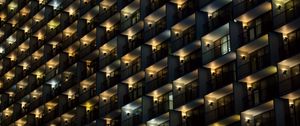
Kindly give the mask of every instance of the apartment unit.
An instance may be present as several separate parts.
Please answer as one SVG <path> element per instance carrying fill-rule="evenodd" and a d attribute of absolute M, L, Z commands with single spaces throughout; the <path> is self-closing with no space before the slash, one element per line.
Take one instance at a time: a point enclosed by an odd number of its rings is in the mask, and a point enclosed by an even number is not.
<path fill-rule="evenodd" d="M 0 0 L 0 126 L 157 126 L 289 126 L 300 126 L 300 0 L 295 0 Z"/>

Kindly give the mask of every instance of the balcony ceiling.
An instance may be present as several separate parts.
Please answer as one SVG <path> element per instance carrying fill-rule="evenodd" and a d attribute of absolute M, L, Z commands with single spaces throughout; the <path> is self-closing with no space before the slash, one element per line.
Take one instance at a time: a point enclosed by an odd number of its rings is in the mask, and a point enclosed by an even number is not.
<path fill-rule="evenodd" d="M 173 53 L 173 55 L 181 57 L 184 57 L 190 54 L 196 50 L 201 48 L 201 42 L 200 40 L 196 40 L 196 41 L 184 47 Z"/>
<path fill-rule="evenodd" d="M 139 21 L 139 22 L 135 24 L 123 32 L 121 34 L 125 35 L 129 37 L 131 37 L 135 35 L 142 30 L 143 30 L 144 26 L 144 22 L 143 21 Z"/>
<path fill-rule="evenodd" d="M 300 28 L 300 24 L 299 21 L 300 23 L 300 18 L 298 18 L 294 20 L 293 21 L 286 24 L 276 29 L 275 31 L 278 32 L 285 34 L 291 33 L 292 32 Z"/>
<path fill-rule="evenodd" d="M 296 65 L 300 64 L 300 54 L 298 54 L 294 56 L 284 60 L 278 63 L 280 65 L 287 66 L 288 67 L 292 67 Z"/>
<path fill-rule="evenodd" d="M 122 14 L 129 14 L 130 15 L 134 13 L 139 9 L 140 9 L 140 0 L 135 0 L 121 10 Z"/>
<path fill-rule="evenodd" d="M 268 45 L 268 34 L 267 34 L 263 36 L 243 46 L 236 50 L 243 52 L 242 53 L 252 54 L 251 53 L 253 52 Z"/>
<path fill-rule="evenodd" d="M 216 122 L 209 125 L 207 126 L 226 126 L 232 124 L 232 123 L 240 121 L 240 115 L 236 114 L 237 115 L 233 115 L 226 118 L 222 120 Z"/>
<path fill-rule="evenodd" d="M 158 45 L 171 37 L 171 31 L 170 30 L 166 30 L 163 32 L 151 39 L 147 42 L 144 44 L 150 45 L 154 47 Z"/>
<path fill-rule="evenodd" d="M 106 28 L 110 28 L 115 25 L 120 21 L 120 17 L 121 17 L 120 13 L 117 13 L 115 14 L 108 19 L 99 25 L 105 27 Z"/>
<path fill-rule="evenodd" d="M 212 69 L 214 69 L 218 68 L 223 65 L 232 61 L 236 59 L 236 54 L 235 52 L 231 52 L 227 54 L 219 58 L 218 58 L 215 60 L 205 65 L 204 66 L 204 67 Z"/>
<path fill-rule="evenodd" d="M 269 2 L 265 2 L 261 4 L 250 10 L 236 18 L 236 20 L 247 23 L 248 22 L 265 13 L 271 10 L 272 8 L 272 4 Z"/>
<path fill-rule="evenodd" d="M 224 25 L 205 35 L 202 37 L 202 40 L 205 41 L 209 41 L 213 42 L 226 35 L 229 34 L 229 23 L 228 23 Z"/>
<path fill-rule="evenodd" d="M 266 77 L 276 73 L 277 72 L 277 68 L 274 66 L 270 66 L 266 68 L 265 68 L 262 70 L 247 76 L 244 78 L 240 80 L 240 82 L 251 83 L 257 82 L 258 81 Z"/>
<path fill-rule="evenodd" d="M 170 83 L 168 84 L 167 84 L 159 88 L 158 88 L 151 92 L 147 94 L 148 96 L 157 97 L 158 97 L 165 94 L 166 93 L 172 90 L 172 84 Z"/>
<path fill-rule="evenodd" d="M 146 72 L 154 72 L 154 73 L 158 72 L 164 68 L 167 67 L 168 63 L 168 58 L 167 57 L 163 59 L 150 66 L 147 68 L 146 67 Z"/>
<path fill-rule="evenodd" d="M 186 74 L 183 76 L 173 81 L 174 84 L 187 84 L 197 79 L 198 79 L 198 70 L 195 70 L 191 72 Z"/>
<path fill-rule="evenodd" d="M 295 91 L 287 94 L 281 97 L 282 98 L 292 100 L 298 99 L 300 96 L 300 89 L 299 89 Z"/>
<path fill-rule="evenodd" d="M 186 104 L 179 107 L 175 109 L 177 111 L 186 112 L 190 110 L 192 110 L 192 109 L 204 104 L 204 99 L 203 98 L 200 98 L 196 99 L 187 103 Z"/>
<path fill-rule="evenodd" d="M 162 18 L 166 16 L 166 5 L 163 6 L 152 13 L 146 17 L 145 16 L 145 21 L 147 21 L 154 22 L 154 23 L 158 21 Z"/>
<path fill-rule="evenodd" d="M 186 18 L 181 21 L 173 26 L 172 27 L 171 29 L 178 32 L 182 32 L 184 31 L 195 24 L 195 13 L 193 13 L 193 14 Z"/>
<path fill-rule="evenodd" d="M 253 108 L 247 110 L 243 112 L 241 113 L 243 114 L 253 116 L 255 116 L 267 111 L 272 110 L 274 108 L 273 104 L 273 100 L 270 101 L 265 103 Z"/>
<path fill-rule="evenodd" d="M 222 88 L 210 93 L 205 96 L 205 98 L 209 98 L 207 99 L 211 98 L 216 99 L 216 100 L 221 98 L 229 94 L 233 93 L 233 84 L 230 84 Z"/>
<path fill-rule="evenodd" d="M 145 72 L 143 71 L 141 71 L 139 72 L 134 75 L 133 75 L 122 81 L 122 83 L 129 84 L 127 85 L 133 84 L 139 81 L 145 77 Z"/>
<path fill-rule="evenodd" d="M 216 11 L 227 4 L 233 1 L 231 0 L 213 0 L 213 1 L 208 4 L 209 5 L 204 6 L 201 10 L 202 11 L 210 13 L 212 13 Z"/>

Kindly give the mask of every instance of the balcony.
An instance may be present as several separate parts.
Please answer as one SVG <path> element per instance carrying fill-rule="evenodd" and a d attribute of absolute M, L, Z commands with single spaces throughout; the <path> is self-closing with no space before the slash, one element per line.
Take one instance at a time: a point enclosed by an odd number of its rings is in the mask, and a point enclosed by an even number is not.
<path fill-rule="evenodd" d="M 282 95 L 300 88 L 299 81 L 300 83 L 300 76 L 299 71 L 300 63 L 299 56 L 300 56 L 299 54 L 284 60 L 278 63 L 278 67 L 279 85 L 279 94 Z"/>
<path fill-rule="evenodd" d="M 209 124 L 218 120 L 231 115 L 234 114 L 235 111 L 234 106 L 233 85 L 234 84 L 231 84 L 227 86 L 223 88 L 222 88 L 210 93 L 205 96 L 205 102 L 206 110 L 205 114 L 206 119 L 206 123 Z"/>
<path fill-rule="evenodd" d="M 144 94 L 143 92 L 143 88 L 145 80 L 145 73 L 146 72 L 142 71 L 134 75 L 122 81 L 122 83 L 127 84 L 128 86 L 128 91 L 124 96 L 124 104 L 127 104 L 139 98 Z"/>
<path fill-rule="evenodd" d="M 93 20 L 97 23 L 103 22 L 105 20 L 117 12 L 117 0 L 104 0 L 100 2 L 100 5 L 99 10 L 100 10 L 97 16 L 92 19 Z"/>
<path fill-rule="evenodd" d="M 135 0 L 129 4 L 121 10 L 121 22 L 120 31 L 122 31 L 135 24 L 140 21 L 140 0 Z"/>
<path fill-rule="evenodd" d="M 168 30 L 165 31 L 154 37 L 145 43 L 146 44 L 150 46 L 151 46 L 152 50 L 151 56 L 150 54 L 148 58 L 147 56 L 147 62 L 150 64 L 152 64 L 158 61 L 167 56 L 168 52 L 167 49 L 168 51 L 168 43 L 170 39 L 171 35 L 171 32 Z"/>
<path fill-rule="evenodd" d="M 101 69 L 100 71 L 103 72 L 104 79 L 103 80 L 105 81 L 101 82 L 103 87 L 102 86 L 101 91 L 103 91 L 113 86 L 118 83 L 119 83 L 120 79 L 121 81 L 121 77 L 120 68 L 121 64 L 120 60 L 117 60 L 115 61 L 109 65 Z"/>
<path fill-rule="evenodd" d="M 213 69 L 212 68 L 209 77 L 209 79 L 207 83 L 207 90 L 208 92 L 213 91 L 217 89 L 221 88 L 229 84 L 234 82 L 236 78 L 235 75 L 235 62 L 234 61 L 227 63 L 217 68 Z"/>
<path fill-rule="evenodd" d="M 178 13 L 175 19 L 177 21 L 179 21 L 190 15 L 194 12 L 196 11 L 197 5 L 194 1 L 184 0 L 170 0 L 170 2 L 176 4 L 177 6 L 176 14 L 177 13 Z"/>
<path fill-rule="evenodd" d="M 184 75 L 186 73 L 190 72 L 195 69 L 199 67 L 200 67 L 199 62 L 201 63 L 201 43 L 200 41 L 196 41 L 180 49 L 172 54 L 179 57 L 180 66 L 176 69 L 178 70 L 178 74 L 176 75 Z"/>
<path fill-rule="evenodd" d="M 222 119 L 207 126 L 219 126 L 217 125 L 222 124 L 228 126 L 240 126 L 240 115 L 238 114 L 234 115 L 228 117 L 224 119 Z"/>
<path fill-rule="evenodd" d="M 145 78 L 145 85 L 144 89 L 145 93 L 149 93 L 149 92 L 158 88 L 164 85 L 168 82 L 168 69 L 167 58 L 165 58 L 160 61 L 152 65 L 147 68 L 146 67 L 145 73 L 146 71 Z"/>
<path fill-rule="evenodd" d="M 121 121 L 122 125 L 123 126 L 131 126 L 137 124 L 141 124 L 143 120 L 144 112 L 146 112 L 142 110 L 146 109 L 141 105 L 146 101 L 141 101 L 145 99 L 140 98 L 122 107 L 122 116 L 121 114 L 122 122 Z"/>
<path fill-rule="evenodd" d="M 104 27 L 106 31 L 105 39 L 103 40 L 109 40 L 111 39 L 120 32 L 120 26 L 121 18 L 121 14 L 119 13 L 117 13 L 115 14 L 100 24 L 100 26 Z"/>
<path fill-rule="evenodd" d="M 169 111 L 169 110 L 173 109 L 173 96 L 171 90 L 172 92 L 172 84 L 167 84 L 163 86 L 158 88 L 155 90 L 147 94 L 149 96 L 153 97 L 153 104 L 151 108 L 149 110 L 150 118 L 153 118 L 158 116 Z"/>
<path fill-rule="evenodd" d="M 177 111 L 181 112 L 181 118 L 182 126 L 192 126 L 200 124 L 205 124 L 205 122 L 204 99 L 200 98 L 199 98 L 192 101 L 186 102 L 187 103 L 175 109 Z"/>
<path fill-rule="evenodd" d="M 193 14 L 188 17 L 184 19 L 178 23 L 171 27 L 171 37 L 172 35 L 171 41 L 169 45 L 169 48 L 171 52 L 174 52 L 182 47 L 195 40 L 196 38 L 196 30 L 195 23 L 196 25 L 195 17 L 196 19 L 196 14 Z"/>
<path fill-rule="evenodd" d="M 271 58 L 270 56 L 271 54 L 269 42 L 269 36 L 267 35 L 265 35 L 237 49 L 237 53 L 238 57 L 237 60 L 238 74 L 238 78 L 242 78 L 248 75 L 256 72 L 259 71 L 268 66 L 271 64 Z"/>
<path fill-rule="evenodd" d="M 244 45 L 266 34 L 271 30 L 272 30 L 272 15 L 271 11 L 269 11 L 255 18 L 247 18 L 243 19 L 243 18 L 237 20 L 241 21 L 243 25 L 243 32 L 239 35 L 240 39 Z"/>
<path fill-rule="evenodd" d="M 232 0 L 213 0 L 205 6 L 201 8 L 201 11 L 207 12 L 208 14 L 208 20 L 203 26 L 207 33 L 208 33 L 221 26 L 228 22 L 228 21 L 232 19 Z"/>
<path fill-rule="evenodd" d="M 244 98 L 243 99 L 244 107 L 246 108 L 250 108 L 254 106 L 256 106 L 262 103 L 270 100 L 274 97 L 275 97 L 277 90 L 275 90 L 278 84 L 276 80 L 278 80 L 277 76 L 276 74 L 277 70 L 275 66 L 270 66 L 260 71 L 250 75 L 240 80 L 240 82 L 242 82 L 247 83 L 243 86 L 246 87 L 243 89 L 247 90 L 247 96 Z"/>
<path fill-rule="evenodd" d="M 287 107 L 282 111 L 285 112 L 287 114 L 285 119 L 285 124 L 288 125 L 292 126 L 296 126 L 300 124 L 300 120 L 299 122 L 298 117 L 300 107 L 299 105 L 300 99 L 299 99 L 300 97 L 299 96 L 300 90 L 296 90 L 296 91 L 291 92 L 281 97 L 283 99 L 285 99 L 283 101 L 285 105 L 289 104 L 289 107 Z"/>
<path fill-rule="evenodd" d="M 128 53 L 121 58 L 121 78 L 124 79 L 132 75 L 133 75 L 141 70 L 141 48 L 139 47 L 137 48 L 129 53 Z"/>
<path fill-rule="evenodd" d="M 273 3 L 273 7 L 274 7 L 273 11 L 273 17 L 274 25 L 273 23 L 274 28 L 277 28 L 287 24 L 296 19 L 300 16 L 300 4 L 296 0 L 292 0 L 282 1 L 274 0 Z M 275 8 L 274 5 L 275 5 L 276 5 Z"/>
<path fill-rule="evenodd" d="M 299 53 L 300 53 L 299 49 L 296 47 L 300 47 L 300 43 L 297 41 L 300 41 L 300 28 L 294 27 L 296 25 L 292 25 L 294 26 L 283 31 L 283 28 L 280 28 L 280 30 L 276 30 L 281 33 L 283 34 L 282 39 L 281 48 L 279 50 L 280 58 L 283 60 Z"/>
<path fill-rule="evenodd" d="M 133 26 L 129 28 L 125 31 L 120 34 L 127 36 L 128 41 L 126 46 L 127 48 L 126 52 L 127 51 L 131 51 L 143 44 L 142 41 L 143 43 L 143 30 L 144 24 L 141 20 L 141 22 L 137 23 Z"/>
<path fill-rule="evenodd" d="M 106 115 L 107 114 L 113 111 L 118 109 L 118 101 L 117 86 L 115 86 L 105 91 L 100 94 L 100 109 L 99 107 L 100 113 L 100 117 L 105 117 Z"/>
<path fill-rule="evenodd" d="M 245 111 L 241 112 L 241 125 L 243 126 L 247 126 L 264 125 L 276 125 L 275 114 L 274 106 L 274 102 L 273 101 L 269 101 L 265 103 L 256 107 L 249 109 Z"/>
<path fill-rule="evenodd" d="M 156 35 L 160 33 L 167 27 L 166 22 L 167 24 L 166 17 L 166 5 L 163 6 L 152 13 L 146 17 L 145 18 L 144 20 L 146 25 L 145 26 L 144 36 L 144 40 L 148 40 Z"/>

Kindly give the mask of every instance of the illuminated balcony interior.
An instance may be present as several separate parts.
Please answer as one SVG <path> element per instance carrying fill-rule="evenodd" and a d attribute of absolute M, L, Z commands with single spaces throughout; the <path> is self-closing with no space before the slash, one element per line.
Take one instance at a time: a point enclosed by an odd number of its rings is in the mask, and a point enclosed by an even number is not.
<path fill-rule="evenodd" d="M 113 88 L 108 89 L 103 92 L 99 94 L 100 99 L 99 103 L 100 101 L 100 107 L 105 105 L 106 104 L 110 103 L 111 102 L 116 102 L 114 101 L 110 101 L 112 97 L 112 96 L 117 95 L 118 90 L 118 86 L 116 85 L 112 87 Z"/>
<path fill-rule="evenodd" d="M 13 115 L 13 106 L 9 106 L 11 107 L 5 109 L 5 111 L 4 109 L 2 113 L 1 111 L 2 115 L 4 115 L 5 118 L 1 118 L 3 119 L 7 118 Z"/>
<path fill-rule="evenodd" d="M 290 105 L 295 105 L 294 101 L 299 99 L 300 97 L 300 91 L 298 88 L 298 90 L 291 92 L 283 96 L 281 96 L 281 98 L 289 100 L 289 105 L 292 106 Z"/>
<path fill-rule="evenodd" d="M 142 106 L 142 98 L 140 98 L 128 104 L 123 106 L 122 109 L 122 120 L 125 120 L 133 116 L 135 115 L 133 114 L 137 114 L 135 112 L 139 111 L 139 110 Z"/>
<path fill-rule="evenodd" d="M 207 51 L 212 49 L 216 46 L 218 45 L 213 45 L 216 43 L 213 43 L 222 37 L 229 34 L 229 23 L 228 23 L 224 25 L 207 34 L 202 37 L 202 45 L 205 45 L 201 47 L 203 48 L 202 49 L 204 53 L 207 52 Z"/>
<path fill-rule="evenodd" d="M 33 36 L 37 38 L 39 42 L 40 41 L 41 41 L 45 39 L 46 29 L 47 31 L 46 27 L 47 26 L 43 27 L 33 34 Z"/>
<path fill-rule="evenodd" d="M 15 1 L 11 1 L 7 6 L 10 11 L 15 11 L 18 7 L 18 3 Z"/>
<path fill-rule="evenodd" d="M 46 103 L 45 104 L 45 108 L 48 113 L 52 111 L 53 110 L 58 107 L 59 98 L 56 98 Z"/>
<path fill-rule="evenodd" d="M 264 78 L 276 73 L 277 72 L 277 68 L 274 66 L 271 66 L 267 67 L 262 70 L 247 76 L 244 78 L 240 79 L 240 82 L 244 82 L 248 84 L 250 84 L 258 81 Z"/>
<path fill-rule="evenodd" d="M 16 69 L 13 69 L 4 74 L 4 77 L 1 78 L 5 78 L 8 82 L 9 81 L 13 80 L 16 75 L 14 71 Z"/>
<path fill-rule="evenodd" d="M 50 70 L 57 68 L 59 64 L 59 55 L 56 56 L 50 60 L 46 62 L 45 66 L 46 64 L 46 70 L 52 71 Z"/>
<path fill-rule="evenodd" d="M 30 99 L 31 103 L 33 99 L 34 100 L 39 99 L 42 95 L 43 91 L 42 90 L 42 85 L 41 87 L 31 92 L 30 95 L 29 94 L 31 101 Z"/>
<path fill-rule="evenodd" d="M 157 78 L 158 78 L 157 73 L 163 70 L 163 69 L 167 68 L 168 64 L 167 61 L 168 63 L 168 59 L 166 58 L 163 59 L 150 66 L 146 68 L 145 73 L 146 71 L 146 82 L 147 80 L 151 80 Z"/>
<path fill-rule="evenodd" d="M 117 46 L 117 40 L 118 42 L 117 38 L 115 38 L 111 40 L 106 43 L 99 48 L 100 52 L 100 58 L 107 56 L 105 55 L 110 55 L 110 53 L 114 50 L 116 50 Z"/>
<path fill-rule="evenodd" d="M 96 87 L 96 74 L 94 74 L 89 77 L 80 82 L 80 87 L 83 91 L 84 92 L 91 89 L 92 88 Z"/>
<path fill-rule="evenodd" d="M 32 19 L 31 26 L 30 24 L 31 27 L 36 24 L 43 20 L 45 17 L 44 13 L 45 15 L 45 8 L 44 8 L 42 9 L 36 14 L 35 15 Z"/>
<path fill-rule="evenodd" d="M 24 78 L 24 79 L 20 81 L 16 84 L 16 88 L 20 90 L 21 91 L 27 87 L 28 85 L 28 78 Z"/>
<path fill-rule="evenodd" d="M 145 43 L 146 44 L 151 46 L 153 51 L 159 50 L 161 49 L 156 47 L 161 44 L 163 42 L 171 37 L 171 31 L 169 30 L 165 30 L 165 31 L 154 37 Z"/>
<path fill-rule="evenodd" d="M 294 20 L 293 21 L 282 26 L 276 29 L 275 30 L 275 31 L 283 34 L 283 38 L 287 37 L 287 33 L 288 34 L 300 28 L 300 27 L 299 23 L 300 19 L 299 17 L 298 19 Z"/>
<path fill-rule="evenodd" d="M 6 21 L 7 14 L 5 12 L 1 11 L 0 14 L 1 21 Z"/>
<path fill-rule="evenodd" d="M 64 1 L 56 0 L 52 0 L 47 4 L 53 7 L 53 9 L 58 10 L 60 6 L 63 2 Z"/>
<path fill-rule="evenodd" d="M 177 8 L 180 9 L 184 8 L 183 5 L 189 0 L 171 0 L 169 1 L 175 4 L 177 4 Z"/>
<path fill-rule="evenodd" d="M 11 35 L 7 38 L 5 42 L 8 44 L 6 45 L 14 45 L 12 44 L 16 43 L 17 39 L 16 31 L 15 33 Z"/>
<path fill-rule="evenodd" d="M 90 23 L 92 20 L 93 19 L 94 19 L 99 12 L 99 6 L 96 6 L 91 9 L 81 17 L 81 18 L 86 20 L 88 22 L 86 23 Z"/>
<path fill-rule="evenodd" d="M 193 24 L 194 26 L 196 22 L 195 21 L 196 16 L 194 12 L 193 14 L 182 20 L 176 24 L 171 27 L 172 33 L 175 33 L 173 34 L 177 37 L 179 37 L 183 35 L 181 34 L 189 28 L 193 26 Z"/>
<path fill-rule="evenodd" d="M 163 95 L 164 95 L 172 90 L 172 84 L 168 83 L 170 84 L 167 84 L 159 88 L 158 88 L 151 92 L 146 95 L 153 97 L 154 104 L 155 103 L 159 103 L 162 101 L 158 101 L 161 99 L 157 98 Z M 169 100 L 171 100 L 170 98 Z"/>
<path fill-rule="evenodd" d="M 81 38 L 80 39 L 81 44 L 80 42 L 80 44 L 84 46 L 83 47 L 87 46 L 91 44 L 92 44 L 92 43 L 96 38 L 96 28 L 94 29 L 85 35 Z"/>
<path fill-rule="evenodd" d="M 293 77 L 298 75 L 299 73 L 297 69 L 297 65 L 299 65 L 300 63 L 300 54 L 296 54 L 298 55 L 295 55 L 278 63 L 278 69 L 279 81 L 282 81 Z M 296 83 L 298 83 L 297 81 Z"/>
<path fill-rule="evenodd" d="M 143 71 L 141 71 L 137 73 L 136 74 L 131 76 L 121 82 L 128 85 L 129 89 L 133 86 L 132 85 L 138 82 L 144 78 L 145 78 L 145 72 Z"/>
<path fill-rule="evenodd" d="M 53 19 L 47 23 L 48 28 L 49 30 L 53 30 L 57 28 L 56 27 L 60 25 L 60 20 L 62 15 L 60 14 L 58 15 Z"/>
<path fill-rule="evenodd" d="M 252 9 L 241 15 L 234 19 L 243 23 L 243 27 L 247 26 L 247 23 L 251 21 L 257 17 L 271 10 L 272 8 L 272 4 L 269 2 L 265 2 L 261 4 Z"/>
<path fill-rule="evenodd" d="M 183 119 L 184 118 L 191 116 L 189 115 L 187 115 L 189 111 L 194 109 L 195 108 L 204 104 L 204 100 L 203 98 L 199 98 L 192 101 L 187 103 L 186 104 L 179 107 L 174 110 L 179 111 L 180 111 Z"/>
<path fill-rule="evenodd" d="M 69 47 L 65 49 L 64 52 L 68 54 L 69 57 L 75 57 L 78 52 L 79 54 L 79 52 L 81 45 L 81 41 L 77 41 L 72 44 L 73 45 L 67 46 Z"/>
<path fill-rule="evenodd" d="M 64 11 L 69 13 L 70 16 L 74 16 L 77 15 L 77 10 L 79 9 L 80 5 L 80 0 L 75 0 L 73 3 L 66 8 L 65 7 Z"/>
<path fill-rule="evenodd" d="M 236 54 L 235 52 L 231 52 L 215 60 L 208 63 L 209 64 L 204 65 L 204 67 L 209 68 L 213 70 L 220 67 L 221 66 L 232 61 L 236 59 Z"/>
<path fill-rule="evenodd" d="M 170 115 L 168 111 L 167 113 L 161 115 L 148 121 L 147 120 L 147 124 L 146 122 L 147 126 L 156 126 L 166 123 L 164 122 L 168 122 L 170 120 L 169 115 Z"/>
<path fill-rule="evenodd" d="M 72 110 L 68 112 L 63 114 L 64 115 L 61 115 L 60 122 L 61 124 L 65 123 L 63 124 L 67 124 L 73 121 L 76 116 L 76 110 Z"/>
<path fill-rule="evenodd" d="M 142 31 L 144 27 L 144 23 L 145 22 L 141 21 L 137 23 L 132 26 L 120 34 L 125 35 L 127 36 L 129 41 L 134 40 L 136 35 L 141 31 Z"/>
<path fill-rule="evenodd" d="M 114 30 L 116 25 L 120 22 L 121 17 L 120 13 L 118 13 L 114 14 L 114 15 L 110 17 L 102 23 L 101 22 L 100 26 L 105 27 L 107 32 L 112 31 Z"/>
<path fill-rule="evenodd" d="M 76 20 L 74 23 L 65 29 L 63 31 L 63 37 L 67 37 L 67 38 L 71 36 L 75 33 L 77 32 L 77 27 L 78 23 Z"/>
<path fill-rule="evenodd" d="M 54 77 L 45 83 L 51 85 L 51 88 L 55 89 L 56 88 L 60 85 L 58 84 L 61 84 L 62 80 L 63 80 L 61 76 L 58 75 Z"/>
<path fill-rule="evenodd" d="M 134 50 L 128 53 L 121 58 L 122 63 L 123 65 L 121 66 L 126 67 L 127 67 L 132 65 L 133 61 L 136 61 L 139 57 L 140 59 L 141 53 L 141 47 L 139 47 Z"/>
<path fill-rule="evenodd" d="M 110 8 L 110 7 L 116 3 L 117 3 L 117 0 L 104 0 L 100 2 L 100 7 L 104 10 L 106 10 Z"/>
<path fill-rule="evenodd" d="M 73 86 L 74 87 L 70 88 L 64 92 L 62 94 L 66 95 L 68 98 L 68 100 L 72 100 L 75 99 L 75 95 L 78 93 L 77 90 L 78 92 L 77 87 Z"/>
<path fill-rule="evenodd" d="M 201 48 L 201 41 L 197 40 L 196 41 L 180 49 L 173 53 L 173 55 L 178 56 L 180 58 L 180 62 L 183 63 L 187 60 L 189 55 L 197 50 Z"/>
<path fill-rule="evenodd" d="M 269 35 L 267 34 L 263 36 L 259 38 L 258 38 L 251 42 L 237 49 L 238 57 L 238 58 L 240 62 L 237 63 L 241 63 L 241 64 L 246 61 L 249 61 L 249 55 L 254 52 L 268 45 L 269 43 Z"/>
<path fill-rule="evenodd" d="M 37 108 L 30 113 L 32 114 L 36 117 L 35 118 L 39 119 L 42 118 L 45 113 L 44 110 L 44 106 L 41 106 Z"/>
<path fill-rule="evenodd" d="M 191 72 L 186 74 L 183 76 L 173 81 L 173 83 L 174 89 L 173 87 L 174 94 L 180 93 L 180 91 L 185 89 L 185 87 L 184 89 L 185 85 L 190 83 L 198 79 L 198 70 L 195 70 Z"/>
<path fill-rule="evenodd" d="M 239 123 L 240 119 L 240 115 L 236 114 L 237 115 L 233 115 L 221 120 L 216 122 L 209 125 L 207 126 L 227 126 L 234 123 Z"/>
<path fill-rule="evenodd" d="M 106 73 L 106 76 L 110 76 L 111 73 L 115 71 L 119 68 L 120 68 L 121 64 L 121 61 L 119 60 L 117 60 L 112 63 L 101 69 L 100 71 Z"/>
<path fill-rule="evenodd" d="M 215 0 L 209 3 L 209 4 L 201 8 L 201 11 L 207 12 L 209 17 L 213 16 L 212 13 L 215 12 L 227 4 L 233 1 L 231 0 Z"/>
<path fill-rule="evenodd" d="M 121 10 L 121 14 L 126 18 L 128 18 L 132 16 L 132 14 L 136 13 L 136 11 L 140 9 L 140 0 L 135 0 L 129 4 Z"/>
<path fill-rule="evenodd" d="M 83 106 L 84 106 L 86 110 L 86 112 L 88 112 L 93 111 L 95 104 L 96 106 L 99 101 L 99 97 L 94 97 L 85 102 L 80 105 Z"/>
<path fill-rule="evenodd" d="M 223 97 L 233 93 L 233 84 L 230 84 L 222 88 L 210 93 L 206 95 L 205 96 L 205 105 L 208 107 L 219 107 L 215 105 L 217 105 L 217 100 Z"/>
<path fill-rule="evenodd" d="M 161 7 L 152 13 L 148 15 L 148 16 L 144 18 L 145 24 L 149 25 L 147 26 L 150 27 L 154 26 L 157 21 L 158 23 L 158 21 L 166 16 L 166 5 L 165 5 Z"/>
<path fill-rule="evenodd" d="M 16 126 L 20 125 L 20 126 L 28 124 L 27 123 L 27 118 L 26 117 L 28 116 L 25 116 L 21 118 L 14 122 L 13 125 L 18 125 Z"/>
<path fill-rule="evenodd" d="M 246 125 L 248 123 L 252 124 L 253 122 L 254 124 L 254 117 L 263 113 L 274 109 L 274 103 L 272 99 L 271 101 L 269 101 L 256 107 L 249 109 L 245 111 L 241 112 L 241 121 L 243 126 L 243 124 Z"/>

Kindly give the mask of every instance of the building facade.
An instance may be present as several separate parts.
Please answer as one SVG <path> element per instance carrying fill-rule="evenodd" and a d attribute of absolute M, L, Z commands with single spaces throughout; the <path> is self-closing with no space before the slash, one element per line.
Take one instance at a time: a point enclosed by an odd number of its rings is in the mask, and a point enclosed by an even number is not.
<path fill-rule="evenodd" d="M 300 0 L 0 0 L 0 126 L 7 126 L 122 126 L 263 126 L 300 126 Z"/>

